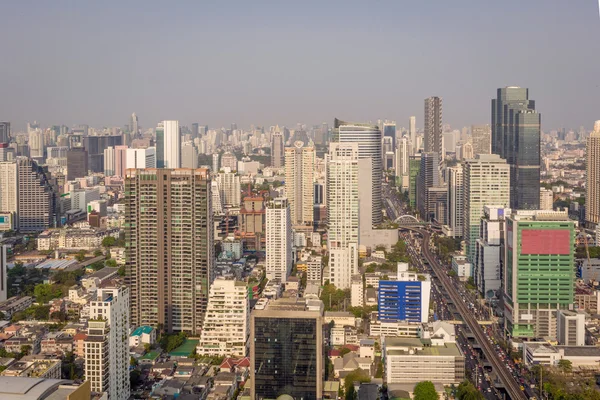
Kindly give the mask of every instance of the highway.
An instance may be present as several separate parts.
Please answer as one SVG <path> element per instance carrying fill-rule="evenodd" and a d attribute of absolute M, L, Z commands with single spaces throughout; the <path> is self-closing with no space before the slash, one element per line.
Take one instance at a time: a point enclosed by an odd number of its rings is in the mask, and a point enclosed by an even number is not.
<path fill-rule="evenodd" d="M 486 358 L 492 366 L 493 370 L 503 383 L 508 394 L 512 400 L 528 400 L 527 395 L 520 389 L 520 385 L 515 379 L 504 363 L 500 359 L 493 345 L 485 334 L 472 313 L 468 308 L 444 269 L 439 265 L 435 256 L 431 253 L 429 248 L 430 240 L 430 232 L 420 229 L 411 229 L 414 231 L 420 233 L 423 238 L 422 253 L 425 258 L 446 290 L 457 310 L 479 344 Z"/>

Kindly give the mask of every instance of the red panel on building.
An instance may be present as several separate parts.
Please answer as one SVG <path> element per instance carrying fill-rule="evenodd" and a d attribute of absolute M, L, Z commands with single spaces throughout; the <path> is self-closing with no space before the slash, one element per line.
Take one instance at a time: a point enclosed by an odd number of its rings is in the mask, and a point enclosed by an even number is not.
<path fill-rule="evenodd" d="M 521 237 L 521 254 L 548 254 L 568 255 L 571 251 L 570 230 L 537 230 L 522 230 Z"/>

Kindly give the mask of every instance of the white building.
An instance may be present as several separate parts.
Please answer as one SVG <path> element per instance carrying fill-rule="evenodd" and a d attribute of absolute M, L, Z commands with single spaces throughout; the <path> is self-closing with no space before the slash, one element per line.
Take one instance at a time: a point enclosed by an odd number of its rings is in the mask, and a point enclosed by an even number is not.
<path fill-rule="evenodd" d="M 476 253 L 474 258 L 473 269 L 475 283 L 480 292 L 491 298 L 501 287 L 501 246 L 504 240 L 505 222 L 505 216 L 510 215 L 511 209 L 500 206 L 484 206 L 483 216 L 481 220 L 480 231 L 480 236 L 476 242 Z"/>
<path fill-rule="evenodd" d="M 323 270 L 322 261 L 322 256 L 310 256 L 306 262 L 307 266 L 307 282 L 311 282 L 321 284 L 322 280 L 322 268 Z"/>
<path fill-rule="evenodd" d="M 182 147 L 182 168 L 198 168 L 198 151 L 196 147 L 193 142 L 185 142 Z"/>
<path fill-rule="evenodd" d="M 98 188 L 88 188 L 84 189 L 77 189 L 70 192 L 71 204 L 71 210 L 78 210 L 82 211 L 87 212 L 87 207 L 90 202 L 96 200 L 100 200 L 100 194 Z"/>
<path fill-rule="evenodd" d="M 153 146 L 149 148 L 142 148 L 130 149 L 132 148 L 126 150 L 126 168 L 141 168 L 139 169 L 148 168 L 156 168 L 156 150 Z"/>
<path fill-rule="evenodd" d="M 462 164 L 455 165 L 457 166 L 447 168 L 447 180 L 448 184 L 447 197 L 447 219 L 448 225 L 444 227 L 444 231 L 448 237 L 462 237 L 463 233 L 464 215 L 463 194 L 463 169 Z"/>
<path fill-rule="evenodd" d="M 412 149 L 412 145 L 408 137 L 404 136 L 398 141 L 398 144 L 396 150 L 396 177 L 397 185 L 401 187 L 403 191 L 408 190 L 409 179 L 409 164 L 410 156 L 413 155 Z"/>
<path fill-rule="evenodd" d="M 88 323 L 88 336 L 85 340 L 85 378 L 91 382 L 91 391 L 99 393 L 105 392 L 111 400 L 126 400 L 130 397 L 129 364 L 128 332 L 130 321 L 130 294 L 128 287 L 120 286 L 121 287 L 101 288 L 97 290 L 97 300 L 90 302 L 90 319 Z"/>
<path fill-rule="evenodd" d="M 196 350 L 198 354 L 213 356 L 246 356 L 249 333 L 249 308 L 248 289 L 244 282 L 219 277 L 211 285 L 208 304 L 200 340 Z"/>
<path fill-rule="evenodd" d="M 18 217 L 17 219 L 18 211 L 18 184 L 17 163 L 8 161 L 9 162 L 0 162 L 0 211 L 11 213 L 13 221 L 13 228 L 18 228 Z"/>
<path fill-rule="evenodd" d="M 164 143 L 163 145 L 164 151 L 163 155 L 164 159 L 164 168 L 181 168 L 181 135 L 178 121 L 168 120 L 163 121 L 164 133 Z"/>
<path fill-rule="evenodd" d="M 466 256 L 462 255 L 454 255 L 452 258 L 452 269 L 456 274 L 460 280 L 465 281 L 471 276 L 471 264 L 467 260 Z"/>
<path fill-rule="evenodd" d="M 292 268 L 292 236 L 290 206 L 286 197 L 280 197 L 275 199 L 266 207 L 266 272 L 268 279 L 280 279 L 282 283 L 285 283 Z"/>
<path fill-rule="evenodd" d="M 216 179 L 219 189 L 220 199 L 224 207 L 239 207 L 241 203 L 241 194 L 240 177 L 236 173 L 230 172 L 219 172 Z"/>
<path fill-rule="evenodd" d="M 352 276 L 351 287 L 351 307 L 364 307 L 364 287 L 362 278 L 363 277 L 359 274 Z"/>
<path fill-rule="evenodd" d="M 359 156 L 357 143 L 330 143 L 330 152 L 327 159 L 327 208 L 329 228 L 328 233 L 328 248 L 330 253 L 329 266 L 329 276 L 330 282 L 340 289 L 350 288 L 352 275 L 358 273 L 359 214 Z"/>
<path fill-rule="evenodd" d="M 0 302 L 6 301 L 8 297 L 7 278 L 7 253 L 8 245 L 0 245 Z"/>
<path fill-rule="evenodd" d="M 540 209 L 543 210 L 553 210 L 553 194 L 552 190 L 543 188 L 540 188 Z"/>
<path fill-rule="evenodd" d="M 574 346 L 585 346 L 585 312 L 575 312 L 567 310 L 557 310 L 557 340 L 559 345 Z"/>
<path fill-rule="evenodd" d="M 463 235 L 467 248 L 467 256 L 470 263 L 474 261 L 476 250 L 476 242 L 480 235 L 480 221 L 483 214 L 485 205 L 491 205 L 510 206 L 510 167 L 505 160 L 494 154 L 478 154 L 475 159 L 465 160 L 463 173 L 464 191 L 464 214 Z"/>

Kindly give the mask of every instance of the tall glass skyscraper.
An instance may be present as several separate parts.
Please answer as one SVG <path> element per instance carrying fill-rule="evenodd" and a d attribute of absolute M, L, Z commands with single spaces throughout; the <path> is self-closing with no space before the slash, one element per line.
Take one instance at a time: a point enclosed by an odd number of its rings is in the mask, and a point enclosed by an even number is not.
<path fill-rule="evenodd" d="M 497 89 L 497 98 L 492 100 L 492 153 L 500 155 L 510 166 L 511 171 L 510 196 L 511 200 L 510 207 L 514 209 L 539 209 L 540 195 L 540 138 L 541 116 L 535 109 L 535 101 L 528 99 L 528 88 L 506 87 Z"/>

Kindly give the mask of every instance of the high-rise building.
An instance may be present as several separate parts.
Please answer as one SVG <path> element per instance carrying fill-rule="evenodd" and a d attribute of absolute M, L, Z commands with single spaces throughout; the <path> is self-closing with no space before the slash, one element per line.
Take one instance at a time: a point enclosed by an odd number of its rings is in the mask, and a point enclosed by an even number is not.
<path fill-rule="evenodd" d="M 403 191 L 407 191 L 409 187 L 409 157 L 412 156 L 412 145 L 407 137 L 403 136 L 398 142 L 398 145 L 395 151 L 396 151 L 395 157 L 396 157 L 395 163 L 396 185 L 402 189 Z"/>
<path fill-rule="evenodd" d="M 125 177 L 127 166 L 127 154 L 128 146 L 124 145 L 117 145 L 119 146 L 109 147 L 104 150 L 104 176 L 116 176 Z"/>
<path fill-rule="evenodd" d="M 510 208 L 515 209 L 539 209 L 540 194 L 540 150 L 541 116 L 535 110 L 535 101 L 528 99 L 528 88 L 506 87 L 497 90 L 497 98 L 492 100 L 492 153 L 500 155 L 511 167 L 511 201 Z"/>
<path fill-rule="evenodd" d="M 553 210 L 553 207 L 554 195 L 553 191 L 549 189 L 541 188 L 540 191 L 540 210 Z"/>
<path fill-rule="evenodd" d="M 352 275 L 358 273 L 359 214 L 359 170 L 358 143 L 339 143 L 331 142 L 327 164 L 327 209 L 329 229 L 328 234 L 328 247 L 330 251 L 329 276 L 330 282 L 340 289 L 350 288 Z"/>
<path fill-rule="evenodd" d="M 0 143 L 6 143 L 10 142 L 10 136 L 11 138 L 10 131 L 10 122 L 0 122 Z"/>
<path fill-rule="evenodd" d="M 232 153 L 228 151 L 225 151 L 221 156 L 221 168 L 224 169 L 229 169 L 232 171 L 236 171 L 237 169 L 237 160 L 236 156 Z"/>
<path fill-rule="evenodd" d="M 227 278 L 219 277 L 212 283 L 209 294 L 209 300 L 199 343 L 196 350 L 198 354 L 213 356 L 246 356 L 249 333 L 249 309 L 248 288 L 245 282 Z"/>
<path fill-rule="evenodd" d="M 556 328 L 557 324 L 556 318 L 557 310 L 570 309 L 574 303 L 575 293 L 575 269 L 574 260 L 575 238 L 575 221 L 569 220 L 567 211 L 518 210 L 506 218 L 506 224 L 503 283 L 504 293 L 505 329 L 512 338 L 547 338 L 554 340 L 557 336 Z"/>
<path fill-rule="evenodd" d="M 382 177 L 381 162 L 382 152 L 382 133 L 378 126 L 369 124 L 344 122 L 336 118 L 334 121 L 334 133 L 331 141 L 343 143 L 352 142 L 359 143 L 359 159 L 371 158 L 372 162 L 372 224 L 376 225 L 382 222 L 382 194 L 381 189 Z"/>
<path fill-rule="evenodd" d="M 505 229 L 505 217 L 511 214 L 511 209 L 502 206 L 486 205 L 484 208 L 483 216 L 480 223 L 480 235 L 476 242 L 476 252 L 473 265 L 473 275 L 474 281 L 480 293 L 489 299 L 497 296 L 500 289 L 502 280 L 501 253 L 504 243 Z"/>
<path fill-rule="evenodd" d="M 595 122 L 593 131 L 587 141 L 587 156 L 586 179 L 586 212 L 585 219 L 587 227 L 592 229 L 600 224 L 600 120 Z"/>
<path fill-rule="evenodd" d="M 165 162 L 164 143 L 165 137 L 164 122 L 159 122 L 155 130 L 156 138 L 156 150 L 157 168 L 165 168 Z"/>
<path fill-rule="evenodd" d="M 219 155 L 218 153 L 214 153 L 213 155 L 212 153 L 212 170 L 213 174 L 215 174 L 219 172 Z"/>
<path fill-rule="evenodd" d="M 126 263 L 126 281 L 131 289 L 132 324 L 137 325 L 162 326 L 167 332 L 180 331 L 196 334 L 200 333 L 207 304 L 214 260 L 213 224 L 211 182 L 208 169 L 149 169 L 145 170 L 128 170 L 125 185 L 125 230 L 128 247 Z"/>
<path fill-rule="evenodd" d="M 436 153 L 436 157 L 440 157 L 443 151 L 442 146 L 442 99 L 439 97 L 430 97 L 424 100 L 424 151 L 427 153 Z"/>
<path fill-rule="evenodd" d="M 56 195 L 55 189 L 50 180 L 50 176 L 47 170 L 39 166 L 33 160 L 23 157 L 18 157 L 16 161 L 17 171 L 17 182 L 18 186 L 17 197 L 17 226 L 21 232 L 36 232 L 43 231 L 55 225 Z"/>
<path fill-rule="evenodd" d="M 478 154 L 475 159 L 465 161 L 463 169 L 464 201 L 463 199 L 464 211 L 463 238 L 466 243 L 468 261 L 473 265 L 476 251 L 476 241 L 480 236 L 480 221 L 483 215 L 485 205 L 493 205 L 507 207 L 510 202 L 510 166 L 496 154 L 486 155 Z"/>
<path fill-rule="evenodd" d="M 463 168 L 462 164 L 447 168 L 447 180 L 448 184 L 447 197 L 447 224 L 448 229 L 445 229 L 447 236 L 454 237 L 462 237 L 463 233 L 464 216 L 463 191 Z"/>
<path fill-rule="evenodd" d="M 420 163 L 421 163 L 417 179 L 417 191 L 416 206 L 422 218 L 427 221 L 432 221 L 435 217 L 435 211 L 429 199 L 429 189 L 431 188 L 440 186 L 439 169 L 438 171 L 439 157 L 437 153 L 421 153 Z"/>
<path fill-rule="evenodd" d="M 283 168 L 285 163 L 284 152 L 284 138 L 278 125 L 271 136 L 271 166 L 274 168 Z"/>
<path fill-rule="evenodd" d="M 291 273 L 292 265 L 292 234 L 290 206 L 287 198 L 275 198 L 267 207 L 266 212 L 266 274 L 269 279 L 280 279 L 282 283 L 287 281 L 287 276 Z"/>
<path fill-rule="evenodd" d="M 10 213 L 14 229 L 18 229 L 19 199 L 19 191 L 17 167 L 17 161 L 9 161 L 7 162 L 0 162 L 0 211 Z"/>
<path fill-rule="evenodd" d="M 383 124 L 382 130 L 383 136 L 383 138 L 387 137 L 391 138 L 392 145 L 390 151 L 394 151 L 392 150 L 396 148 L 396 122 L 394 121 L 388 121 L 386 120 Z"/>
<path fill-rule="evenodd" d="M 292 147 L 285 148 L 285 192 L 290 206 L 292 225 L 312 225 L 314 220 L 314 179 L 315 151 L 314 147 L 305 147 L 302 141 L 296 141 Z"/>
<path fill-rule="evenodd" d="M 183 144 L 182 151 L 182 168 L 191 168 L 193 169 L 198 168 L 198 151 L 196 147 L 193 142 L 187 142 Z"/>
<path fill-rule="evenodd" d="M 117 286 L 115 287 L 99 288 L 95 298 L 90 301 L 90 318 L 88 322 L 88 334 L 84 342 L 85 362 L 85 372 L 86 380 L 90 381 L 92 391 L 98 393 L 107 393 L 109 399 L 126 400 L 130 397 L 129 363 L 130 359 L 128 341 L 130 322 L 130 297 L 129 288 L 125 286 Z"/>
<path fill-rule="evenodd" d="M 85 127 L 78 130 L 81 133 L 72 135 L 71 138 L 74 139 L 79 138 L 81 143 L 72 143 L 72 147 L 82 146 L 87 151 L 88 161 L 86 172 L 89 170 L 93 172 L 102 173 L 104 166 L 104 150 L 109 147 L 114 147 L 123 145 L 123 136 L 119 134 L 115 135 L 114 134 L 106 135 L 88 135 L 84 136 L 84 134 L 88 129 Z"/>
<path fill-rule="evenodd" d="M 164 133 L 164 168 L 181 168 L 181 133 L 178 121 L 170 120 L 172 121 L 163 121 Z"/>
<path fill-rule="evenodd" d="M 82 147 L 75 147 L 70 149 L 67 153 L 67 180 L 71 181 L 77 178 L 84 177 L 88 175 L 88 153 L 86 149 Z"/>
<path fill-rule="evenodd" d="M 570 346 L 585 346 L 585 342 L 586 330 L 585 325 L 586 313 L 582 311 L 559 310 L 557 313 L 557 341 L 559 345 Z"/>
<path fill-rule="evenodd" d="M 156 168 L 156 150 L 153 146 L 149 148 L 133 149 L 126 149 L 126 169 L 135 169 Z"/>
<path fill-rule="evenodd" d="M 412 153 L 416 153 L 418 149 L 417 145 L 416 124 L 416 116 L 411 116 L 409 119 L 409 137 L 412 147 Z"/>
<path fill-rule="evenodd" d="M 10 144 L 5 142 L 6 143 L 0 143 L 0 162 L 8 161 L 12 161 L 14 160 L 16 156 L 16 152 L 14 147 L 8 145 Z"/>
<path fill-rule="evenodd" d="M 254 309 L 251 316 L 250 329 L 250 369 L 251 399 L 275 399 L 282 395 L 288 395 L 295 399 L 313 400 L 322 399 L 323 381 L 323 324 L 322 311 L 309 310 L 304 300 L 295 298 L 270 301 L 264 309 Z"/>
<path fill-rule="evenodd" d="M 43 163 L 45 159 L 45 152 L 46 144 L 43 132 L 41 129 L 37 128 L 29 131 L 29 141 L 30 157 L 34 159 L 36 162 Z"/>
<path fill-rule="evenodd" d="M 136 114 L 134 113 L 132 113 L 131 118 L 130 130 L 130 134 L 131 138 L 135 138 L 137 137 L 139 133 L 139 129 L 138 118 Z"/>
<path fill-rule="evenodd" d="M 473 154 L 491 154 L 491 129 L 490 125 L 471 125 L 471 138 L 473 149 Z"/>
<path fill-rule="evenodd" d="M 239 207 L 241 203 L 241 195 L 240 176 L 233 172 L 219 172 L 216 178 L 217 183 L 219 188 L 220 196 L 221 201 L 224 207 L 230 208 L 233 207 Z"/>
<path fill-rule="evenodd" d="M 378 317 L 380 321 L 391 321 L 428 322 L 429 314 L 429 305 L 431 293 L 431 277 L 426 274 L 418 274 L 414 272 L 408 272 L 408 263 L 398 263 L 398 268 L 396 280 L 380 280 L 378 291 Z"/>
<path fill-rule="evenodd" d="M 417 154 L 409 157 L 409 206 L 416 209 L 417 189 L 417 180 L 419 175 L 421 164 L 421 158 L 422 152 Z"/>
<path fill-rule="evenodd" d="M 191 138 L 194 139 L 199 137 L 199 131 L 200 133 L 199 127 L 199 123 L 192 123 L 191 128 Z"/>
<path fill-rule="evenodd" d="M 7 253 L 8 245 L 0 245 L 0 302 L 7 300 L 8 296 L 8 289 L 7 284 L 8 286 L 7 275 L 8 268 L 7 261 Z"/>

